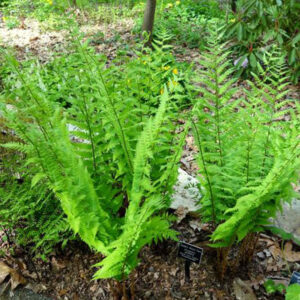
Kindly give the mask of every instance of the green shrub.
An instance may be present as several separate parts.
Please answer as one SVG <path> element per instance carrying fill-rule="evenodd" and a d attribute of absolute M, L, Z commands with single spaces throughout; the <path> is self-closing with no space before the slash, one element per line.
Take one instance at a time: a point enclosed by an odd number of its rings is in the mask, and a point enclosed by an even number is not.
<path fill-rule="evenodd" d="M 58 199 L 43 185 L 39 185 L 33 188 L 31 185 L 31 176 L 27 174 L 22 174 L 25 179 L 20 182 L 7 182 L 0 189 L 0 197 L 1 201 L 0 210 L 0 217 L 1 219 L 0 226 L 5 229 L 9 237 L 10 242 L 14 242 L 14 244 L 27 248 L 32 255 L 46 259 L 53 250 L 59 243 L 63 248 L 71 238 L 73 239 L 65 216 L 62 211 Z"/>
<path fill-rule="evenodd" d="M 196 48 L 205 46 L 209 30 L 213 24 L 222 24 L 221 17 L 224 16 L 224 12 L 220 10 L 216 1 L 176 1 L 172 2 L 166 1 L 160 1 L 157 6 L 157 14 L 154 29 L 154 36 L 156 35 L 160 36 L 162 32 L 166 32 L 170 35 L 171 41 L 175 41 L 177 44 L 186 46 L 190 48 Z M 137 22 L 134 31 L 139 33 L 141 29 L 142 19 L 141 17 Z"/>
<path fill-rule="evenodd" d="M 129 1 L 111 1 L 89 0 L 18 0 L 13 0 L 7 1 L 7 0 L 2 3 L 4 14 L 7 16 L 11 15 L 15 16 L 19 16 L 34 17 L 41 21 L 47 21 L 50 16 L 55 17 L 58 21 L 62 22 L 65 17 L 69 14 L 68 10 L 76 8 L 82 10 L 83 13 L 88 12 L 89 16 L 96 17 L 97 13 L 98 14 L 103 12 L 102 8 L 109 8 L 105 13 L 106 17 L 111 16 L 112 13 L 118 15 L 125 13 L 129 14 L 131 9 L 133 6 L 135 1 L 127 0 Z M 94 13 L 96 8 L 96 15 Z M 1 8 L 1 1 L 0 6 Z"/>
<path fill-rule="evenodd" d="M 249 90 L 244 91 L 245 95 L 236 99 L 235 94 L 237 90 L 234 86 L 236 81 L 232 75 L 234 71 L 229 58 L 231 54 L 224 45 L 220 45 L 215 36 L 209 44 L 209 53 L 205 54 L 202 64 L 205 68 L 201 71 L 198 81 L 204 83 L 200 90 L 203 96 L 195 101 L 193 111 L 194 119 L 193 123 L 194 135 L 199 151 L 198 158 L 201 176 L 200 180 L 204 190 L 204 195 L 201 201 L 203 218 L 207 221 L 212 221 L 217 227 L 212 235 L 213 247 L 229 247 L 249 236 L 263 230 L 265 225 L 269 224 L 269 218 L 274 217 L 277 211 L 281 209 L 282 201 L 290 201 L 295 194 L 291 183 L 296 183 L 299 176 L 297 172 L 299 165 L 299 105 L 295 99 L 288 99 L 288 78 L 284 61 L 276 52 L 270 54 L 274 61 L 264 58 L 265 69 L 260 69 L 260 76 L 254 74 L 255 83 L 249 82 Z M 245 259 L 243 254 L 236 259 Z M 251 246 L 256 245 L 253 239 Z"/>
<path fill-rule="evenodd" d="M 177 177 L 178 162 L 180 158 L 186 130 L 177 135 L 178 101 L 181 97 L 172 83 L 158 86 L 162 81 L 157 81 L 156 75 L 145 77 L 153 67 L 165 72 L 159 60 L 162 53 L 153 52 L 152 56 L 141 53 L 141 63 L 129 63 L 128 68 L 121 64 L 105 68 L 106 60 L 93 53 L 87 45 L 78 43 L 75 55 L 78 59 L 62 72 L 57 68 L 57 83 L 49 86 L 41 80 L 42 67 L 34 65 L 30 72 L 21 72 L 17 61 L 11 57 L 7 57 L 17 77 L 11 98 L 12 110 L 6 109 L 7 98 L 3 97 L 6 124 L 15 131 L 23 143 L 11 143 L 4 146 L 25 153 L 28 166 L 36 174 L 32 179 L 33 184 L 44 182 L 59 200 L 70 226 L 91 248 L 104 254 L 106 258 L 98 264 L 102 268 L 95 274 L 95 278 L 110 278 L 125 279 L 138 262 L 137 255 L 144 245 L 163 238 L 176 238 L 176 233 L 168 228 L 172 219 L 163 211 L 170 206 L 172 189 Z M 56 94 L 58 85 L 69 106 L 63 109 L 60 104 L 51 97 L 52 91 Z M 177 75 L 170 70 L 170 74 L 175 80 Z M 38 85 L 34 82 L 38 76 L 40 81 Z M 74 141 L 69 140 L 73 135 Z"/>
<path fill-rule="evenodd" d="M 300 285 L 298 284 L 293 284 L 289 286 L 288 286 L 286 290 L 286 292 L 285 299 L 288 300 L 299 300 L 300 298 Z"/>
<path fill-rule="evenodd" d="M 25 156 L 18 152 L 2 148 L 0 158 L 0 227 L 5 229 L 9 241 L 23 247 L 28 248 L 33 255 L 45 258 L 53 249 L 56 245 L 60 244 L 64 247 L 71 237 L 70 231 L 65 216 L 62 212 L 58 199 L 54 197 L 53 193 L 47 189 L 45 185 L 39 184 L 35 186 L 31 186 L 31 180 L 33 176 L 28 172 L 28 168 L 24 164 Z M 4 126 L 3 119 L 0 118 L 1 129 L 0 136 L 0 144 L 11 142 L 17 140 L 10 130 Z"/>
<path fill-rule="evenodd" d="M 249 62 L 249 68 L 245 69 L 258 72 L 258 65 L 262 63 L 264 53 L 270 51 L 270 48 L 275 44 L 282 49 L 292 73 L 292 80 L 297 82 L 300 75 L 300 48 L 299 17 L 300 5 L 298 1 L 289 1 L 267 0 L 269 1 L 255 0 L 248 1 L 240 0 L 236 3 L 238 4 L 237 14 L 230 19 L 226 29 L 226 38 L 231 40 L 234 44 L 234 49 L 237 55 L 242 57 L 241 62 L 247 58 Z"/>
<path fill-rule="evenodd" d="M 161 39 L 154 42 L 155 52 L 148 49 L 135 50 L 133 58 L 126 55 L 128 51 L 120 49 L 117 57 L 114 61 L 110 62 L 110 70 L 112 74 L 112 84 L 118 89 L 120 94 L 127 97 L 138 98 L 141 106 L 148 110 L 150 114 L 155 112 L 159 104 L 158 97 L 164 90 L 164 85 L 167 85 L 172 91 L 170 95 L 172 101 L 182 108 L 186 107 L 190 105 L 190 101 L 186 94 L 185 86 L 189 79 L 191 72 L 191 67 L 181 64 L 176 63 L 174 56 L 172 55 L 170 46 L 166 45 L 168 37 L 167 35 L 161 35 Z M 48 90 L 48 100 L 59 103 L 65 107 L 71 107 L 70 95 L 73 95 L 78 83 L 76 82 L 77 73 L 73 70 L 86 68 L 86 62 L 72 46 L 68 49 L 69 55 L 59 55 L 47 63 L 42 64 L 35 58 L 22 62 L 20 71 L 23 76 L 30 76 L 31 82 L 43 90 Z M 19 75 L 12 71 L 10 65 L 4 62 L 1 71 L 5 88 L 4 94 L 7 98 L 11 98 L 15 96 L 15 91 L 16 87 L 22 90 L 22 94 L 26 89 L 25 85 L 20 87 Z M 99 60 L 108 63 L 104 56 L 99 55 Z M 94 38 L 88 43 L 93 44 Z"/>
<path fill-rule="evenodd" d="M 277 284 L 272 280 L 268 279 L 264 284 L 265 289 L 268 294 L 283 293 L 285 294 L 285 299 L 288 300 L 299 300 L 300 298 L 300 285 L 298 284 L 292 284 L 288 286 L 286 286 L 283 284 Z"/>
<path fill-rule="evenodd" d="M 14 16 L 10 16 L 8 17 L 4 17 L 4 21 L 6 26 L 8 29 L 12 29 L 18 27 L 20 24 L 20 22 L 18 18 Z"/>

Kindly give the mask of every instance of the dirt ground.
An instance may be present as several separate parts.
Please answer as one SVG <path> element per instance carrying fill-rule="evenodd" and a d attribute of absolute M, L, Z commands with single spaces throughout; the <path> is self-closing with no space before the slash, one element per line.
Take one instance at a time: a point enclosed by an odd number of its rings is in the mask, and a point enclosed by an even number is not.
<path fill-rule="evenodd" d="M 280 241 L 277 237 L 265 234 L 260 234 L 255 252 L 249 264 L 238 268 L 234 271 L 229 267 L 223 280 L 220 280 L 220 267 L 216 264 L 217 258 L 216 250 L 207 246 L 211 229 L 210 225 L 201 223 L 199 219 L 194 216 L 187 215 L 179 224 L 175 224 L 174 228 L 180 233 L 179 240 L 184 241 L 203 248 L 204 253 L 200 264 L 191 264 L 190 282 L 185 281 L 184 260 L 178 257 L 178 243 L 174 241 L 166 241 L 158 245 L 144 248 L 140 255 L 140 264 L 127 282 L 128 294 L 134 295 L 134 299 L 163 299 L 167 300 L 176 299 L 212 299 L 216 300 L 253 299 L 285 299 L 280 295 L 267 295 L 263 286 L 264 281 L 268 278 L 272 279 L 277 283 L 289 284 L 290 272 L 300 269 L 300 265 L 294 260 L 300 260 L 300 249 L 289 242 L 285 243 L 283 253 L 280 248 Z M 85 244 L 74 240 L 63 252 L 59 247 L 50 257 L 49 261 L 33 260 L 24 249 L 17 248 L 14 255 L 5 256 L 2 261 L 16 272 L 23 280 L 18 279 L 23 285 L 37 293 L 47 296 L 51 299 L 68 299 L 72 300 L 83 299 L 118 299 L 113 293 L 113 286 L 117 289 L 117 285 L 114 281 L 103 280 L 91 281 L 92 276 L 96 269 L 91 266 L 101 260 L 101 255 L 92 253 Z M 233 249 L 229 257 L 229 263 L 233 263 L 233 257 L 237 254 L 237 249 Z M 2 243 L 2 249 L 7 248 L 7 243 Z"/>

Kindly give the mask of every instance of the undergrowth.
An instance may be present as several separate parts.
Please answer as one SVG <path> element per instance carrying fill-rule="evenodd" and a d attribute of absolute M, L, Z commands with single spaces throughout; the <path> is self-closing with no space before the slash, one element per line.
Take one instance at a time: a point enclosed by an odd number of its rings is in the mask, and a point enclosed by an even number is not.
<path fill-rule="evenodd" d="M 157 3 L 156 23 L 154 30 L 154 36 L 160 36 L 162 32 L 167 32 L 170 36 L 170 42 L 174 44 L 190 48 L 199 48 L 204 49 L 212 26 L 217 23 L 220 27 L 224 23 L 220 17 L 224 17 L 224 12 L 220 10 L 219 5 L 216 1 L 176 1 L 172 2 L 168 1 L 161 1 Z M 139 19 L 137 19 L 136 24 L 133 30 L 136 33 L 140 32 L 142 21 L 142 14 Z"/>
<path fill-rule="evenodd" d="M 23 162 L 25 158 L 23 154 L 17 151 L 2 148 L 0 158 L 0 227 L 4 232 L 11 251 L 14 251 L 14 244 L 27 249 L 36 257 L 40 257 L 46 260 L 48 256 L 59 243 L 63 248 L 72 236 L 66 218 L 61 209 L 58 199 L 54 197 L 53 193 L 42 183 L 32 187 L 31 182 L 33 176 Z M 1 117 L 0 122 L 1 126 L 0 139 L 0 144 L 17 141 L 16 137 L 12 136 L 12 132 L 4 125 L 4 121 Z"/>
<path fill-rule="evenodd" d="M 198 80 L 204 84 L 199 90 L 203 95 L 194 102 L 193 115 L 193 132 L 199 152 L 198 158 L 200 170 L 200 180 L 205 192 L 201 202 L 202 207 L 201 214 L 206 221 L 212 221 L 216 228 L 212 235 L 213 247 L 223 247 L 221 277 L 224 275 L 228 251 L 235 243 L 244 240 L 247 245 L 246 249 L 241 246 L 242 253 L 236 258 L 245 261 L 245 251 L 251 252 L 249 248 L 251 244 L 255 246 L 255 234 L 264 230 L 265 226 L 270 224 L 270 217 L 274 217 L 284 201 L 288 201 L 297 196 L 293 189 L 292 182 L 296 184 L 299 177 L 299 104 L 296 99 L 289 99 L 288 79 L 284 60 L 276 50 L 264 57 L 265 69 L 260 68 L 260 75 L 253 74 L 256 82 L 248 82 L 249 87 L 237 96 L 236 79 L 232 75 L 234 70 L 230 65 L 230 53 L 225 45 L 219 45 L 217 35 L 209 43 L 209 51 L 205 54 L 201 63 L 205 67 L 200 72 Z"/>
<path fill-rule="evenodd" d="M 18 136 L 20 142 L 7 143 L 3 146 L 25 154 L 27 168 L 35 174 L 31 181 L 33 186 L 43 183 L 59 200 L 70 226 L 91 248 L 104 254 L 106 258 L 99 263 L 100 270 L 95 274 L 95 278 L 115 278 L 121 280 L 126 278 L 138 263 L 137 255 L 142 247 L 146 244 L 166 238 L 176 239 L 176 232 L 168 228 L 173 218 L 164 212 L 169 207 L 172 189 L 177 177 L 177 170 L 187 128 L 181 128 L 177 121 L 179 109 L 187 100 L 184 95 L 184 87 L 179 83 L 180 71 L 171 66 L 170 56 L 162 55 L 170 49 L 159 41 L 155 51 L 150 53 L 143 49 L 137 53 L 138 58 L 130 62 L 117 62 L 107 68 L 105 58 L 96 55 L 89 46 L 78 41 L 75 46 L 76 50 L 71 64 L 66 63 L 47 70 L 40 64 L 34 64 L 24 70 L 12 56 L 6 56 L 13 74 L 8 82 L 15 78 L 14 86 L 6 90 L 2 97 L 4 116 L 7 124 Z M 56 82 L 44 82 L 45 75 L 51 73 Z"/>

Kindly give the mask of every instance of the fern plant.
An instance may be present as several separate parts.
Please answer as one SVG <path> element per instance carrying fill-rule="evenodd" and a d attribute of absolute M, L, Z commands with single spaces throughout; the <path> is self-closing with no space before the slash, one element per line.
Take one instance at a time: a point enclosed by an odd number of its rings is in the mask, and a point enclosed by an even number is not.
<path fill-rule="evenodd" d="M 32 254 L 46 259 L 47 255 L 51 252 L 55 246 L 59 244 L 64 247 L 69 240 L 73 238 L 70 233 L 69 226 L 66 221 L 65 216 L 62 212 L 58 199 L 54 197 L 52 192 L 42 183 L 32 187 L 31 184 L 32 174 L 24 164 L 24 155 L 16 151 L 2 148 L 0 157 L 0 226 L 5 232 L 8 240 L 11 247 L 15 244 L 29 249 Z M 4 120 L 0 118 L 1 129 L 0 134 L 0 144 L 19 141 L 4 124 Z"/>
<path fill-rule="evenodd" d="M 59 201 L 54 196 L 47 188 L 47 186 L 40 184 L 32 188 L 30 180 L 33 177 L 26 173 L 26 179 L 22 183 L 14 182 L 6 182 L 4 187 L 0 188 L 0 197 L 1 201 L 0 210 L 0 215 L 1 219 L 0 226 L 5 229 L 9 242 L 26 248 L 36 257 L 40 257 L 45 260 L 57 245 L 61 245 L 63 249 L 70 240 L 75 238 L 72 235 L 67 221 L 60 207 Z M 14 245 L 10 244 L 11 248 Z"/>
<path fill-rule="evenodd" d="M 232 87 L 234 79 L 227 80 L 233 71 L 229 67 L 229 62 L 228 57 L 230 53 L 225 50 L 225 45 L 219 46 L 216 39 L 211 39 L 209 47 L 212 51 L 207 53 L 203 58 L 201 64 L 206 68 L 200 74 L 199 82 L 204 84 L 198 90 L 204 95 L 194 103 L 193 112 L 193 120 L 192 124 L 195 140 L 199 151 L 199 155 L 198 159 L 202 177 L 200 177 L 201 184 L 205 189 L 205 194 L 201 201 L 203 206 L 202 213 L 203 217 L 206 218 L 216 224 L 223 220 L 223 212 L 234 203 L 234 190 L 229 178 L 224 178 L 225 170 L 232 171 L 231 166 L 227 166 L 227 155 L 228 151 L 233 145 L 229 139 L 235 129 L 228 120 L 237 103 L 230 101 L 236 89 Z M 227 183 L 225 188 L 224 186 L 225 179 Z"/>
<path fill-rule="evenodd" d="M 204 190 L 204 196 L 201 201 L 203 218 L 208 221 L 212 221 L 217 227 L 212 235 L 213 246 L 227 248 L 221 255 L 227 257 L 228 249 L 236 242 L 244 239 L 245 243 L 255 244 L 253 239 L 256 232 L 262 231 L 269 221 L 281 207 L 282 201 L 289 201 L 295 195 L 291 183 L 297 181 L 299 162 L 299 105 L 296 100 L 287 98 L 289 91 L 284 61 L 274 51 L 270 56 L 276 61 L 271 61 L 266 53 L 264 60 L 265 69 L 261 68 L 261 75 L 254 75 L 255 83 L 249 82 L 249 89 L 240 97 L 236 96 L 235 80 L 232 76 L 234 70 L 230 67 L 229 58 L 230 54 L 225 45 L 220 45 L 216 36 L 211 41 L 208 51 L 205 55 L 202 63 L 205 67 L 200 73 L 200 82 L 204 83 L 199 89 L 202 94 L 201 98 L 195 100 L 193 111 L 193 126 L 195 139 L 199 150 L 198 158 L 200 170 L 200 180 Z M 239 255 L 237 259 L 242 259 L 243 255 Z M 244 251 L 244 246 L 239 250 Z"/>
<path fill-rule="evenodd" d="M 277 52 L 273 52 L 263 58 L 266 68 L 260 70 L 260 75 L 253 74 L 256 83 L 248 82 L 251 87 L 248 98 L 253 107 L 251 117 L 255 119 L 256 126 L 252 131 L 253 140 L 248 161 L 252 168 L 247 168 L 247 185 L 243 187 L 234 207 L 226 212 L 231 216 L 227 221 L 219 227 L 213 235 L 213 240 L 220 240 L 220 235 L 227 245 L 237 236 L 240 241 L 249 233 L 264 230 L 264 226 L 269 224 L 269 217 L 275 217 L 276 212 L 281 208 L 282 201 L 289 201 L 294 197 L 299 197 L 293 190 L 292 183 L 297 184 L 299 165 L 299 116 L 299 104 L 297 100 L 288 98 L 288 78 L 284 60 Z M 231 227 L 231 232 L 225 230 Z M 242 119 L 247 120 L 245 115 Z"/>
<path fill-rule="evenodd" d="M 63 109 L 59 104 L 48 99 L 52 89 L 42 82 L 37 86 L 30 75 L 20 71 L 18 62 L 12 57 L 7 58 L 16 73 L 18 80 L 10 101 L 4 96 L 2 100 L 5 119 L 8 126 L 13 129 L 22 142 L 2 145 L 26 153 L 27 164 L 37 173 L 32 180 L 33 185 L 43 182 L 51 189 L 59 200 L 71 228 L 93 249 L 102 253 L 106 258 L 99 263 L 100 270 L 95 274 L 95 278 L 108 278 L 125 279 L 138 263 L 137 257 L 140 249 L 146 244 L 168 237 L 176 239 L 176 233 L 169 228 L 172 218 L 162 211 L 169 206 L 172 187 L 176 180 L 178 164 L 183 146 L 186 129 L 180 134 L 175 136 L 178 108 L 170 99 L 169 92 L 176 96 L 176 91 L 170 86 L 161 86 L 164 92 L 155 96 L 160 103 L 155 114 L 151 108 L 153 104 L 146 101 L 141 107 L 138 95 L 127 92 L 125 86 L 121 87 L 118 81 L 111 80 L 116 73 L 118 66 L 113 65 L 109 68 L 104 68 L 105 60 L 100 60 L 86 44 L 78 43 L 76 52 L 82 63 L 79 68 L 68 68 L 59 80 L 60 85 L 65 85 L 67 93 L 64 95 L 69 105 Z M 12 105 L 13 109 L 7 107 L 8 102 Z M 135 81 L 134 74 L 129 79 Z M 65 80 L 66 76 L 72 81 Z"/>

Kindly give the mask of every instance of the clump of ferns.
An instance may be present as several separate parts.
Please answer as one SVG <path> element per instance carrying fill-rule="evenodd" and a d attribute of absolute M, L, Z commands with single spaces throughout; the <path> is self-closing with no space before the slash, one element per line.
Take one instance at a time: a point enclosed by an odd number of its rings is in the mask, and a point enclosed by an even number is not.
<path fill-rule="evenodd" d="M 262 75 L 262 79 L 258 76 L 254 77 L 256 82 L 249 82 L 250 90 L 242 92 L 245 96 L 236 99 L 235 95 L 238 89 L 234 87 L 235 80 L 229 58 L 230 54 L 225 45 L 220 45 L 217 38 L 210 40 L 208 51 L 204 54 L 201 63 L 204 67 L 200 72 L 198 80 L 204 84 L 198 89 L 202 96 L 194 101 L 192 126 L 197 147 L 199 151 L 198 160 L 201 176 L 199 181 L 205 192 L 201 201 L 203 219 L 212 222 L 216 228 L 212 235 L 212 246 L 218 248 L 219 273 L 222 279 L 228 265 L 228 258 L 232 247 L 237 244 L 239 249 L 234 261 L 230 264 L 233 270 L 241 263 L 245 263 L 250 260 L 254 251 L 258 236 L 258 232 L 262 231 L 269 222 L 270 217 L 274 217 L 277 211 L 281 209 L 282 201 L 290 201 L 294 194 L 291 183 L 297 180 L 297 169 L 299 165 L 299 136 L 297 132 L 299 128 L 299 105 L 294 99 L 286 99 L 288 85 L 283 61 L 279 60 Z M 283 115 L 288 117 L 280 120 Z"/>
<path fill-rule="evenodd" d="M 187 125 L 180 134 L 174 135 L 177 130 L 178 108 L 170 100 L 168 87 L 164 86 L 164 92 L 155 98 L 160 103 L 155 113 L 149 111 L 150 102 L 141 106 L 137 98 L 132 95 L 128 96 L 118 89 L 116 81 L 112 80 L 116 66 L 105 68 L 105 62 L 101 61 L 87 46 L 79 43 L 77 49 L 78 57 L 83 63 L 79 68 L 67 68 L 59 79 L 59 84 L 64 86 L 69 107 L 65 108 L 48 98 L 54 88 L 45 84 L 36 85 L 33 75 L 19 72 L 19 63 L 11 56 L 6 57 L 17 75 L 18 81 L 11 95 L 13 110 L 6 109 L 6 97 L 2 98 L 5 121 L 8 127 L 12 128 L 23 143 L 10 143 L 3 146 L 25 153 L 27 166 L 35 173 L 33 183 L 44 182 L 59 200 L 70 227 L 86 243 L 94 250 L 103 254 L 105 258 L 96 266 L 101 268 L 96 272 L 94 278 L 114 278 L 121 282 L 123 298 L 127 297 L 126 280 L 139 262 L 138 253 L 144 245 L 167 238 L 177 239 L 177 233 L 169 227 L 173 219 L 165 212 L 171 201 L 172 188 L 177 178 L 179 162 L 187 130 Z M 70 136 L 74 137 L 78 140 L 72 143 Z M 64 81 L 65 77 L 70 78 L 70 82 Z"/>

